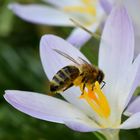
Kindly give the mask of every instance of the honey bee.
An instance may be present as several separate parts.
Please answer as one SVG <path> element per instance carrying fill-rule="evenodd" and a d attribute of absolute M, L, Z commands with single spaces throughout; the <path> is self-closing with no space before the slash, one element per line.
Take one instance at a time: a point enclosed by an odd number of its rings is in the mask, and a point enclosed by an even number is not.
<path fill-rule="evenodd" d="M 72 86 L 75 85 L 75 81 L 78 81 L 78 85 L 82 84 L 83 82 L 83 92 L 86 85 L 87 84 L 92 84 L 94 88 L 94 84 L 97 80 L 101 85 L 102 81 L 104 84 L 102 87 L 105 85 L 105 82 L 103 81 L 104 77 L 104 73 L 98 68 L 93 65 L 90 64 L 86 61 L 80 57 L 79 58 L 79 62 L 74 59 L 69 55 L 59 50 L 55 49 L 54 50 L 54 51 L 63 56 L 74 63 L 73 65 L 69 65 L 64 67 L 57 72 L 53 77 L 50 83 L 50 89 L 51 93 L 58 93 L 62 92 L 66 90 Z"/>

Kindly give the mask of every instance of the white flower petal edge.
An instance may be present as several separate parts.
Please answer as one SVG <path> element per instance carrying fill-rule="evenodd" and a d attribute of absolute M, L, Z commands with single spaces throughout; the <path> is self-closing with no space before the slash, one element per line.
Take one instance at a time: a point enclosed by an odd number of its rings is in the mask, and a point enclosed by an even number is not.
<path fill-rule="evenodd" d="M 140 120 L 139 122 L 140 118 L 140 112 L 138 113 L 137 113 L 128 118 L 127 120 L 120 125 L 120 129 L 135 129 L 140 127 Z"/>
<path fill-rule="evenodd" d="M 87 132 L 97 130 L 100 128 L 81 111 L 75 107 L 68 103 L 64 101 L 45 95 L 37 93 L 21 91 L 11 90 L 7 90 L 4 96 L 4 97 L 7 101 L 9 103 L 14 107 L 19 110 L 33 117 L 40 119 L 49 121 L 54 122 L 65 124 L 65 122 L 68 127 L 69 125 L 71 129 L 82 132 Z"/>
<path fill-rule="evenodd" d="M 75 46 L 79 49 L 82 47 L 80 46 L 83 46 L 92 36 L 88 33 L 82 29 L 78 28 L 76 28 L 76 30 L 75 28 L 67 39 L 67 41 L 74 45 Z M 90 31 L 94 33 L 94 31 L 95 33 L 99 25 L 99 23 L 95 23 L 87 29 L 91 30 Z"/>
<path fill-rule="evenodd" d="M 49 7 L 51 6 L 47 6 L 36 4 L 24 5 L 16 3 L 12 3 L 14 4 L 10 4 L 9 7 L 16 15 L 25 20 L 33 23 L 48 25 L 59 26 L 73 26 L 72 22 L 69 19 L 69 15 L 68 15 L 65 13 L 61 11 L 54 8 Z"/>
<path fill-rule="evenodd" d="M 130 102 L 127 108 L 124 113 L 126 116 L 130 116 L 136 113 L 140 112 L 140 96 L 136 97 L 132 102 Z"/>

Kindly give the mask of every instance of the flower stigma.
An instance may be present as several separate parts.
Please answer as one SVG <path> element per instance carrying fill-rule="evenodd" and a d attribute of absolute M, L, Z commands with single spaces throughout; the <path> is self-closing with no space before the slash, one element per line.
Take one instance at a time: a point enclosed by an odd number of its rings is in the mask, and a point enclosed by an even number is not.
<path fill-rule="evenodd" d="M 94 86 L 94 88 L 92 84 L 87 84 L 83 92 L 83 84 L 80 85 L 80 88 L 83 94 L 80 96 L 80 100 L 81 99 L 87 100 L 86 101 L 95 112 L 101 117 L 107 119 L 110 115 L 110 107 L 106 97 L 102 91 L 100 87 L 100 85 L 98 81 L 96 81 Z"/>

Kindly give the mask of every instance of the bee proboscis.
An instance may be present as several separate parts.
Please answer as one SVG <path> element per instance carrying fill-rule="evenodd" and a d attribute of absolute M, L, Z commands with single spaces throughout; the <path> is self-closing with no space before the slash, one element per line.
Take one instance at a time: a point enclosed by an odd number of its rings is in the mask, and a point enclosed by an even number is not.
<path fill-rule="evenodd" d="M 68 65 L 59 70 L 53 77 L 51 82 L 50 83 L 50 89 L 51 93 L 59 93 L 64 91 L 74 85 L 75 85 L 75 81 L 78 81 L 78 85 L 83 84 L 83 91 L 86 85 L 87 84 L 91 84 L 94 88 L 94 84 L 97 80 L 100 84 L 102 82 L 105 84 L 102 87 L 106 84 L 105 83 L 103 80 L 104 78 L 104 74 L 100 69 L 89 63 L 87 61 L 80 57 L 79 58 L 78 57 L 79 61 L 76 60 L 69 55 L 64 52 L 60 51 L 61 50 L 54 49 L 54 51 L 66 58 L 72 62 L 73 62 L 73 65 Z"/>

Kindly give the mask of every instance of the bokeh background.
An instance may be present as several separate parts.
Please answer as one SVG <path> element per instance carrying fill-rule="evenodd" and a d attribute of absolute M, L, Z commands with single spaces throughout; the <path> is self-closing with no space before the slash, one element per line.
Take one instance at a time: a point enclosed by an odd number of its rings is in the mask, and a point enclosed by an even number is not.
<path fill-rule="evenodd" d="M 68 28 L 45 26 L 32 24 L 24 21 L 17 17 L 9 10 L 7 5 L 12 2 L 29 3 L 39 3 L 42 1 L 36 0 L 0 0 L 0 94 L 1 92 L 0 101 L 0 140 L 56 140 L 60 139 L 75 140 L 98 140 L 97 136 L 92 133 L 79 133 L 73 131 L 61 124 L 57 124 L 36 119 L 26 115 L 16 110 L 7 103 L 3 98 L 4 90 L 8 89 L 12 89 L 32 91 L 47 94 L 48 90 L 48 81 L 46 76 L 42 68 L 40 59 L 39 54 L 39 45 L 40 37 L 44 34 L 55 34 L 64 38 L 68 36 L 72 29 L 73 28 Z M 99 40 L 92 38 L 81 50 L 90 60 L 93 64 L 97 65 Z M 140 129 L 136 129 L 138 130 L 121 131 L 120 135 L 122 140 L 140 140 Z"/>

